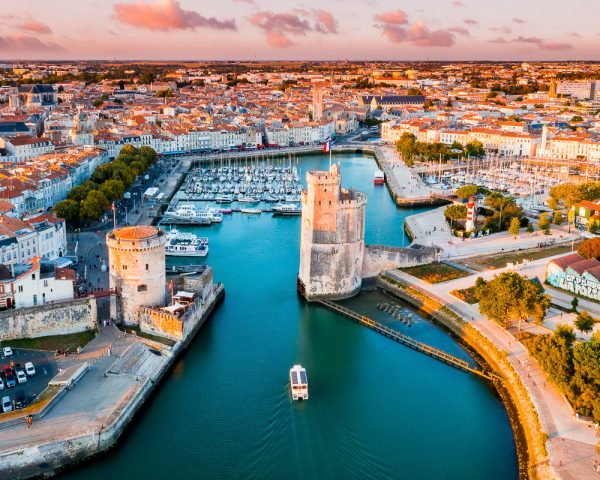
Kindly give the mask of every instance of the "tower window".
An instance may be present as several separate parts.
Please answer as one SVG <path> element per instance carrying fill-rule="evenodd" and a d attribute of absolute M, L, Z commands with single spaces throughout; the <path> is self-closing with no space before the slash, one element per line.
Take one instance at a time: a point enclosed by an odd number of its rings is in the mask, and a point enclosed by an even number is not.
<path fill-rule="evenodd" d="M 145 265 L 147 272 L 149 269 L 149 264 L 147 264 Z"/>
<path fill-rule="evenodd" d="M 137 290 L 139 292 L 146 292 L 147 290 L 147 285 L 143 284 L 142 285 L 138 285 Z"/>

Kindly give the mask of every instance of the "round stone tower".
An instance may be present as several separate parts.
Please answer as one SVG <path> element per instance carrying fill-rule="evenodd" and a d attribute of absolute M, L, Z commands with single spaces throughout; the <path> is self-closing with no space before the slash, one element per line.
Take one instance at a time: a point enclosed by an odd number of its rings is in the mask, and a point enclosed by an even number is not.
<path fill-rule="evenodd" d="M 166 289 L 165 254 L 164 246 L 166 242 L 165 233 L 151 226 L 131 226 L 112 231 L 107 234 L 107 240 L 109 263 L 109 279 L 110 289 L 116 293 L 111 296 L 110 317 L 118 322 L 123 322 L 127 325 L 138 325 L 138 308 L 143 307 L 164 305 Z"/>

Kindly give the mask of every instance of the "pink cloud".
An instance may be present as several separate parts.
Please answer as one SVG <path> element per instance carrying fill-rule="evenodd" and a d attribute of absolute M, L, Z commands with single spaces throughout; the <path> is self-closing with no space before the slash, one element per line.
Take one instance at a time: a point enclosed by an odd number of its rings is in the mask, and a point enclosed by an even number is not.
<path fill-rule="evenodd" d="M 195 11 L 182 9 L 178 0 L 157 0 L 150 4 L 139 2 L 128 4 L 122 3 L 118 3 L 114 5 L 115 16 L 118 21 L 140 28 L 156 31 L 181 30 L 193 30 L 197 28 L 206 28 L 218 30 L 237 30 L 235 19 L 220 20 L 213 17 L 206 17 Z"/>
<path fill-rule="evenodd" d="M 425 24 L 421 20 L 412 25 L 408 26 L 408 19 L 405 13 L 399 10 L 392 12 L 385 12 L 374 16 L 374 19 L 379 22 L 376 26 L 381 29 L 382 35 L 392 42 L 397 43 L 408 42 L 414 45 L 424 47 L 449 47 L 455 44 L 455 38 L 452 32 L 467 36 L 469 32 L 465 29 L 458 30 L 454 29 L 442 29 L 432 30 Z"/>
<path fill-rule="evenodd" d="M 446 29 L 450 32 L 458 34 L 464 36 L 470 36 L 470 34 L 469 30 L 464 27 L 460 26 L 455 26 L 457 27 L 453 27 Z"/>
<path fill-rule="evenodd" d="M 316 32 L 326 34 L 336 34 L 338 33 L 336 20 L 330 12 L 318 9 L 310 11 L 297 9 L 287 12 L 276 13 L 268 11 L 259 11 L 249 17 L 250 24 L 258 28 L 264 32 L 268 44 L 275 47 L 282 48 L 293 46 L 294 44 L 291 37 L 296 37 L 305 36 L 310 32 Z"/>
<path fill-rule="evenodd" d="M 570 50 L 574 48 L 572 44 L 556 42 L 547 42 L 543 39 L 538 37 L 529 37 L 519 36 L 512 39 L 507 39 L 500 37 L 493 39 L 489 40 L 488 43 L 505 44 L 509 44 L 520 43 L 536 45 L 541 50 L 551 51 Z"/>
<path fill-rule="evenodd" d="M 492 27 L 491 30 L 492 31 L 496 33 L 507 34 L 509 34 L 513 32 L 513 31 L 511 28 L 504 26 L 500 27 Z"/>
<path fill-rule="evenodd" d="M 53 42 L 45 43 L 32 36 L 19 34 L 4 36 L 0 36 L 0 52 L 18 53 L 23 52 L 34 52 L 38 53 L 53 52 L 63 52 L 66 50 L 62 46 Z"/>
<path fill-rule="evenodd" d="M 49 26 L 43 23 L 36 21 L 31 20 L 29 21 L 25 21 L 17 26 L 19 29 L 27 31 L 40 34 L 48 34 L 53 33 Z"/>
<path fill-rule="evenodd" d="M 526 23 L 525 20 L 524 20 L 520 18 L 515 17 L 514 19 L 513 17 L 513 23 L 518 24 L 524 24 Z"/>
<path fill-rule="evenodd" d="M 476 20 L 472 19 L 465 19 L 464 22 L 465 24 L 474 26 L 479 24 L 478 23 Z"/>
<path fill-rule="evenodd" d="M 403 25 L 408 23 L 408 16 L 404 11 L 400 10 L 396 10 L 394 11 L 390 11 L 375 15 L 375 20 L 384 24 L 393 25 Z"/>
<path fill-rule="evenodd" d="M 463 2 L 459 0 L 456 0 L 452 2 L 452 5 L 456 7 L 464 7 L 466 6 Z"/>

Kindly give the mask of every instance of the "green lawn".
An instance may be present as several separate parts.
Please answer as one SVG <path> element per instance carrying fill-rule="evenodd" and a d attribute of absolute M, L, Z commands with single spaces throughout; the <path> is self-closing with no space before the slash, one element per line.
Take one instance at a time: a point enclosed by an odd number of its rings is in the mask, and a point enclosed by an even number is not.
<path fill-rule="evenodd" d="M 536 260 L 561 254 L 571 252 L 572 248 L 571 243 L 563 245 L 540 248 L 536 248 L 495 255 L 489 255 L 477 257 L 473 257 L 455 262 L 464 265 L 468 265 L 471 269 L 482 271 L 488 269 L 493 269 L 504 268 L 508 262 L 516 263 L 521 262 L 525 259 Z M 575 241 L 574 249 L 577 250 L 579 243 Z"/>
<path fill-rule="evenodd" d="M 69 348 L 72 352 L 79 347 L 83 347 L 93 339 L 97 333 L 95 330 L 89 330 L 87 331 L 65 335 L 50 336 L 34 338 L 28 338 L 12 340 L 7 340 L 3 341 L 3 346 L 9 346 L 13 348 L 29 349 L 55 351 L 60 349 L 64 350 Z"/>
<path fill-rule="evenodd" d="M 471 275 L 464 271 L 445 264 L 429 264 L 420 266 L 403 268 L 399 269 L 413 276 L 429 283 L 436 284 L 464 277 Z"/>
<path fill-rule="evenodd" d="M 475 294 L 475 286 L 466 289 L 456 290 L 451 290 L 450 294 L 471 305 L 478 303 L 479 300 Z"/>
<path fill-rule="evenodd" d="M 143 338 L 159 343 L 161 343 L 170 347 L 175 345 L 176 341 L 163 337 L 143 332 L 140 330 L 139 326 L 134 327 L 130 326 L 121 325 L 117 325 L 118 328 L 123 331 L 129 333 L 133 333 L 139 337 Z"/>

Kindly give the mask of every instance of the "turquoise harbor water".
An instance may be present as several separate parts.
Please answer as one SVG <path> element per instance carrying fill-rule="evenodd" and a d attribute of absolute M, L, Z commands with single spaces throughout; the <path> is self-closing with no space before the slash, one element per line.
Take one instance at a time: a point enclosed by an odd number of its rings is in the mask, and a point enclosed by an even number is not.
<path fill-rule="evenodd" d="M 227 297 L 155 396 L 137 418 L 117 448 L 105 456 L 64 476 L 72 480 L 197 479 L 382 479 L 509 480 L 518 478 L 515 447 L 507 414 L 492 388 L 485 382 L 411 350 L 331 312 L 305 303 L 296 294 L 300 218 L 272 218 L 269 213 L 254 217 L 235 214 L 216 226 L 196 230 L 211 240 L 207 261 L 214 269 L 215 279 L 225 282 Z M 366 241 L 398 245 L 408 244 L 402 228 L 404 217 L 417 211 L 396 210 L 386 188 L 371 185 L 375 162 L 369 157 L 350 155 L 341 157 L 343 184 L 368 193 Z M 417 317 L 417 324 L 410 329 L 402 325 L 398 329 L 465 359 L 469 356 L 451 337 L 429 322 Z M 297 361 L 307 368 L 310 386 L 310 401 L 292 404 L 288 389 L 288 370 Z M 373 306 L 382 299 L 375 292 L 350 301 L 353 307 L 383 320 L 387 316 Z M 300 158 L 301 170 L 327 168 L 327 156 Z"/>

